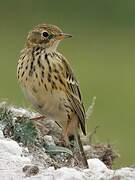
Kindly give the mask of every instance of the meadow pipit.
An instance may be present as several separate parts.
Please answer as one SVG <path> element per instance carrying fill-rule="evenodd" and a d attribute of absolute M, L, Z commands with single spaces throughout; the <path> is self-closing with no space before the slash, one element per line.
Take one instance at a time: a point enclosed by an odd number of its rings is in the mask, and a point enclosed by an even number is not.
<path fill-rule="evenodd" d="M 88 167 L 87 161 L 83 149 L 82 144 L 80 140 L 79 129 L 81 127 L 83 134 L 86 135 L 85 122 L 85 111 L 82 100 L 78 82 L 77 81 L 71 68 L 69 63 L 62 54 L 57 51 L 57 47 L 60 41 L 66 38 L 72 37 L 71 35 L 64 33 L 57 27 L 53 25 L 43 24 L 36 26 L 33 30 L 29 32 L 25 46 L 25 47 L 21 52 L 20 58 L 18 62 L 17 73 L 18 79 L 24 92 L 29 100 L 36 109 L 43 115 L 44 115 L 58 123 L 63 130 L 63 135 L 66 145 L 69 145 L 69 137 L 74 137 L 80 148 L 83 159 L 84 166 Z"/>

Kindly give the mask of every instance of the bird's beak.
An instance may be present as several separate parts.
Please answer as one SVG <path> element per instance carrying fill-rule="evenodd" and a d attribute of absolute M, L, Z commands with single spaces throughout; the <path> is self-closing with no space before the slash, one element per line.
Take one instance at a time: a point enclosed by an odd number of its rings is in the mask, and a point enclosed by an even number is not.
<path fill-rule="evenodd" d="M 57 40 L 63 40 L 63 39 L 72 37 L 72 35 L 64 33 L 59 33 L 56 37 Z"/>

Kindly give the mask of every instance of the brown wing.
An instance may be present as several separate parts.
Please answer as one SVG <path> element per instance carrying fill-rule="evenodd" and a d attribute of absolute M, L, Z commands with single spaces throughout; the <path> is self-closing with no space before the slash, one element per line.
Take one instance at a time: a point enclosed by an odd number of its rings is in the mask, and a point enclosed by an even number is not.
<path fill-rule="evenodd" d="M 68 62 L 61 56 L 61 59 L 64 66 L 65 73 L 65 77 L 64 81 L 66 85 L 66 88 L 67 96 L 70 102 L 72 107 L 76 113 L 78 117 L 81 127 L 82 131 L 83 131 L 84 135 L 86 135 L 85 122 L 85 118 L 86 116 L 85 111 L 82 100 L 80 91 L 78 83 Z"/>

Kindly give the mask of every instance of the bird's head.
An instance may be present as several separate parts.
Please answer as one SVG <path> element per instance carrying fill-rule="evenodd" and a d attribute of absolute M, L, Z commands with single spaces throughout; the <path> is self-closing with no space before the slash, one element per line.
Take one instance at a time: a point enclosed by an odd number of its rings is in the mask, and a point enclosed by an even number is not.
<path fill-rule="evenodd" d="M 27 43 L 26 44 L 28 47 L 41 46 L 45 48 L 49 51 L 49 50 L 51 51 L 55 51 L 60 41 L 66 38 L 73 37 L 69 34 L 63 33 L 61 29 L 60 29 L 56 26 L 48 24 L 42 24 L 37 26 L 33 29 L 33 30 L 29 32 L 27 39 Z"/>

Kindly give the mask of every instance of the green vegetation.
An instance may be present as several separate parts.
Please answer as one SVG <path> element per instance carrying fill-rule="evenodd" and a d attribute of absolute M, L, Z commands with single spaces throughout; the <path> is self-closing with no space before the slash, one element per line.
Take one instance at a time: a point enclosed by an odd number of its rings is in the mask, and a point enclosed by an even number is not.
<path fill-rule="evenodd" d="M 5 137 L 9 137 L 16 141 L 20 143 L 20 142 L 24 145 L 33 145 L 35 142 L 36 144 L 37 132 L 36 128 L 33 122 L 27 117 L 15 117 L 12 112 L 5 107 L 4 109 L 1 109 L 0 114 L 0 123 L 2 124 L 3 128 L 3 132 L 5 136 Z"/>
<path fill-rule="evenodd" d="M 23 146 L 26 146 L 30 148 L 32 147 L 34 148 L 36 147 L 47 153 L 51 155 L 56 155 L 62 153 L 73 156 L 73 154 L 71 150 L 67 148 L 59 146 L 54 145 L 56 144 L 51 144 L 47 141 L 45 140 L 43 135 L 40 130 L 38 126 L 36 128 L 36 123 L 28 117 L 24 115 L 25 116 L 18 116 L 10 110 L 8 106 L 7 107 L 5 106 L 4 108 L 0 108 L 0 128 L 2 127 L 3 132 L 4 136 L 12 139 L 18 142 L 18 143 L 22 143 Z"/>

